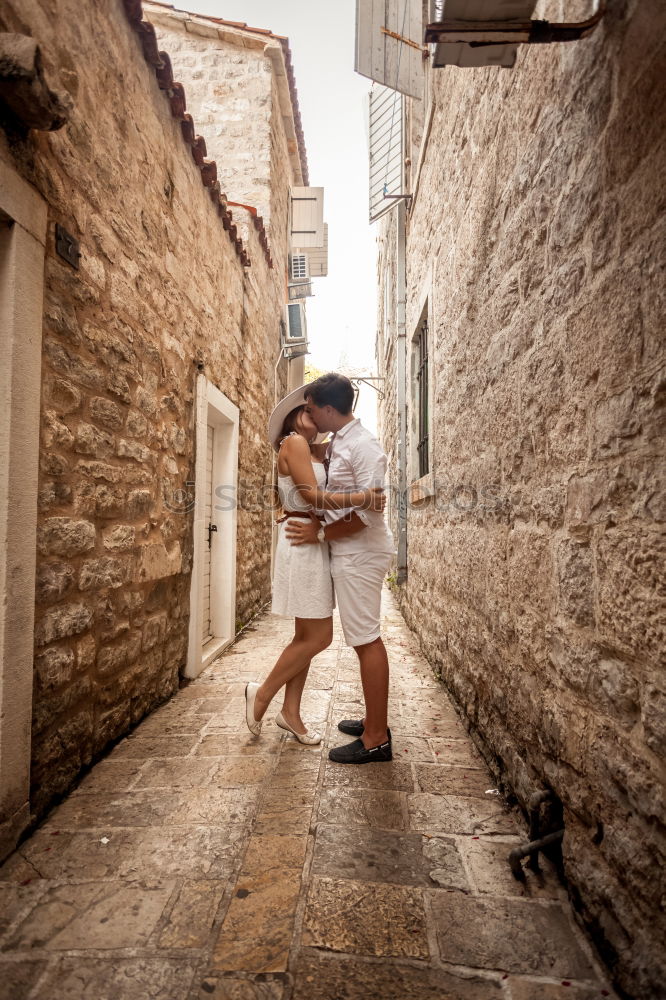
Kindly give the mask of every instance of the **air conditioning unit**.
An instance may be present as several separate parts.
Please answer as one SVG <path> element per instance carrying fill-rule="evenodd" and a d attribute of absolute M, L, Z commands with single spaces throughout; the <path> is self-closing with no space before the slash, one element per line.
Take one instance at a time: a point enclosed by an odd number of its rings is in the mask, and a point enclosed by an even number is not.
<path fill-rule="evenodd" d="M 291 281 L 307 281 L 310 276 L 309 262 L 307 253 L 293 253 L 289 255 L 289 272 Z"/>
<path fill-rule="evenodd" d="M 312 283 L 308 281 L 309 282 L 301 282 L 290 284 L 288 286 L 288 298 L 290 302 L 313 296 L 314 292 L 313 291 Z"/>
<path fill-rule="evenodd" d="M 286 346 L 307 343 L 307 338 L 306 317 L 304 304 L 300 301 L 287 303 L 287 321 L 284 340 Z"/>

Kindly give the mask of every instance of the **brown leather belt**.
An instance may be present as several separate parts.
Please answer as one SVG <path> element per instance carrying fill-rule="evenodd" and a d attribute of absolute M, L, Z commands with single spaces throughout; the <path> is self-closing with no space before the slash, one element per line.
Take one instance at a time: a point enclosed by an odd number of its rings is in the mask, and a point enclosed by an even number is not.
<path fill-rule="evenodd" d="M 310 519 L 311 515 L 310 513 L 302 511 L 286 511 L 281 518 L 277 519 L 275 523 L 279 524 L 292 517 Z M 324 515 L 320 515 L 313 512 L 313 514 L 319 521 L 324 521 Z"/>

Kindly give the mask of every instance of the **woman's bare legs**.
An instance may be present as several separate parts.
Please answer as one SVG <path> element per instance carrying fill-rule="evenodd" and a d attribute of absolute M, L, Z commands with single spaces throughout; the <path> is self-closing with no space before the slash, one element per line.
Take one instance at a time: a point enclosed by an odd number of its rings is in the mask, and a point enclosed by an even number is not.
<path fill-rule="evenodd" d="M 300 709 L 302 694 L 310 668 L 310 661 L 307 666 L 299 673 L 294 676 L 285 684 L 283 702 L 281 712 L 288 723 L 298 732 L 305 732 L 307 728 L 300 715 Z M 299 640 L 306 638 L 307 634 L 303 619 L 295 619 L 295 638 Z M 331 626 L 329 644 L 332 637 L 332 624 Z"/>
<path fill-rule="evenodd" d="M 332 617 L 324 619 L 314 619 L 296 618 L 294 637 L 283 651 L 271 672 L 257 690 L 255 698 L 255 718 L 259 721 L 263 716 L 273 698 L 283 686 L 289 685 L 289 689 L 285 691 L 286 720 L 298 731 L 306 731 L 300 719 L 300 699 L 312 658 L 332 643 Z"/>
<path fill-rule="evenodd" d="M 310 664 L 284 684 L 284 691 L 283 703 L 281 711 L 283 716 L 290 726 L 299 733 L 306 732 L 307 728 L 300 715 L 300 709 L 302 693 L 308 676 Z"/>

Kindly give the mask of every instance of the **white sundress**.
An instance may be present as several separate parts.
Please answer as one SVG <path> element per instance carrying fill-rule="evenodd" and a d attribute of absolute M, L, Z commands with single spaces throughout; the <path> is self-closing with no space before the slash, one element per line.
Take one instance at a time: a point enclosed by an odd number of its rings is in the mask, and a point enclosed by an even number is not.
<path fill-rule="evenodd" d="M 319 619 L 331 617 L 334 606 L 333 586 L 329 564 L 329 547 L 327 543 L 292 545 L 285 534 L 287 520 L 278 525 L 278 537 L 275 555 L 272 602 L 272 613 L 280 616 Z M 302 499 L 291 476 L 278 475 L 278 491 L 283 509 L 293 511 L 307 511 L 313 508 Z M 326 473 L 322 463 L 312 463 L 319 489 L 325 489 Z"/>

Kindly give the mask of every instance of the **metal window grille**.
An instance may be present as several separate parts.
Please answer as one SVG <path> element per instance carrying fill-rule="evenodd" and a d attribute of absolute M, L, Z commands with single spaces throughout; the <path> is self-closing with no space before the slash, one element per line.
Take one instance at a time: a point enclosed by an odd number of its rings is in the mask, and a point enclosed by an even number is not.
<path fill-rule="evenodd" d="M 417 335 L 415 344 L 416 352 L 417 370 L 416 374 L 418 411 L 418 438 L 417 447 L 419 471 L 419 478 L 425 476 L 429 471 L 429 422 L 428 389 L 429 384 L 428 371 L 428 323 L 424 320 Z"/>

